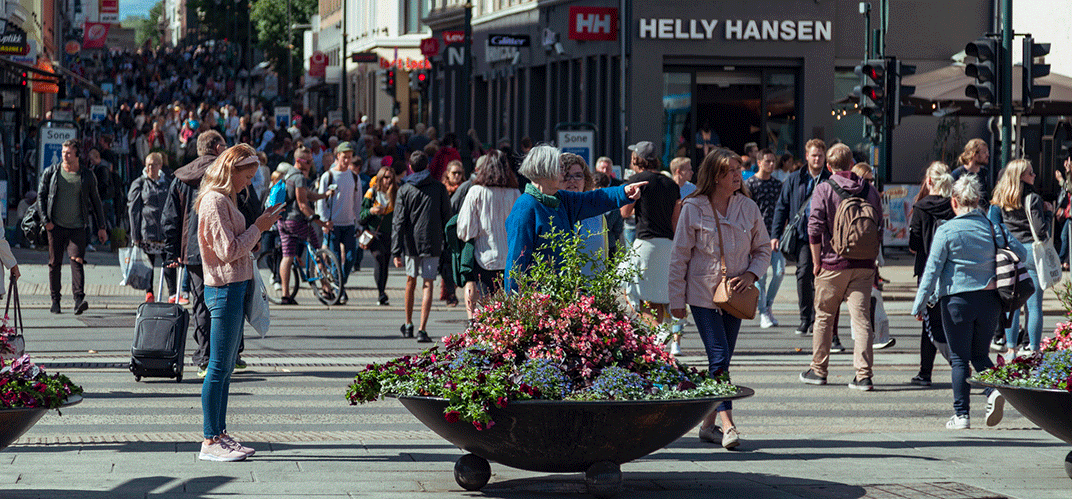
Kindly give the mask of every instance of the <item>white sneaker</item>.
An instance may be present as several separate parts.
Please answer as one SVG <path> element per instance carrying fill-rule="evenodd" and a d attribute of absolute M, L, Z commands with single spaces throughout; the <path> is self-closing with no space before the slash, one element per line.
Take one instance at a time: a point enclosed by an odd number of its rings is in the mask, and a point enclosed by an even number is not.
<path fill-rule="evenodd" d="M 947 421 L 946 425 L 947 429 L 970 429 L 970 417 L 966 416 L 954 415 Z"/>
<path fill-rule="evenodd" d="M 673 341 L 671 342 L 670 343 L 670 353 L 675 356 L 680 354 L 680 346 L 679 341 Z"/>
<path fill-rule="evenodd" d="M 247 456 L 252 456 L 256 453 L 254 449 L 243 445 L 225 432 L 219 436 L 219 439 L 229 445 L 232 449 L 242 453 Z"/>
<path fill-rule="evenodd" d="M 232 447 L 227 443 L 221 440 L 217 439 L 210 444 L 202 443 L 201 449 L 198 458 L 206 461 L 231 462 L 244 460 L 248 455 L 243 453 Z"/>
<path fill-rule="evenodd" d="M 740 445 L 739 438 L 739 432 L 737 431 L 735 426 L 728 428 L 723 431 L 722 446 L 727 449 L 731 449 L 735 448 Z"/>
<path fill-rule="evenodd" d="M 987 426 L 995 426 L 1003 419 L 1003 410 L 1005 399 L 998 390 L 994 390 L 988 397 L 987 401 L 986 418 L 985 422 Z"/>
<path fill-rule="evenodd" d="M 760 315 L 760 327 L 764 329 L 770 328 L 777 325 L 772 316 L 770 312 L 761 312 Z"/>

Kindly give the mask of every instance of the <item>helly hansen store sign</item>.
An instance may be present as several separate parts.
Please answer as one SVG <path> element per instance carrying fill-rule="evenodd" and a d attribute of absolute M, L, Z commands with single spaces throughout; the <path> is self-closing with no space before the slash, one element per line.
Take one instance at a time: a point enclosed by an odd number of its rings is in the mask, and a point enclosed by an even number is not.
<path fill-rule="evenodd" d="M 643 39 L 664 39 L 709 40 L 717 39 L 751 41 L 831 41 L 832 26 L 830 21 L 802 20 L 685 19 L 675 18 L 641 18 L 639 22 L 638 38 Z"/>

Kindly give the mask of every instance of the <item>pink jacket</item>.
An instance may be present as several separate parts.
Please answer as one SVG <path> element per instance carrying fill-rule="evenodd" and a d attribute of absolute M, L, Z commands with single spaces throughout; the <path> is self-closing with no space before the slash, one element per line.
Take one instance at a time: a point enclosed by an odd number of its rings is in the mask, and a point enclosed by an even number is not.
<path fill-rule="evenodd" d="M 707 197 L 690 197 L 683 200 L 674 238 L 669 271 L 670 309 L 683 309 L 686 304 L 707 308 L 713 308 L 714 289 L 722 278 L 721 259 L 713 209 Z M 765 226 L 762 215 L 756 203 L 743 194 L 735 194 L 730 200 L 726 216 L 719 215 L 728 276 L 735 277 L 750 271 L 758 278 L 764 274 L 769 264 L 771 255 L 770 238 Z"/>
<path fill-rule="evenodd" d="M 203 197 L 197 210 L 198 216 L 198 241 L 202 259 L 205 285 L 218 287 L 233 283 L 252 279 L 254 269 L 250 253 L 260 238 L 260 230 L 254 225 L 247 228 L 245 218 L 231 199 L 217 192 L 209 192 Z"/>

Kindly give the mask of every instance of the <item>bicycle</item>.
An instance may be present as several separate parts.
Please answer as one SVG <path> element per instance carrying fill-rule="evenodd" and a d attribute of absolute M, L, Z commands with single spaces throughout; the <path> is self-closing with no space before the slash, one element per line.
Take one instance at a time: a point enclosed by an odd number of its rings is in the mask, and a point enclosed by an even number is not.
<path fill-rule="evenodd" d="M 310 241 L 305 241 L 305 255 L 297 257 L 292 265 L 289 289 L 283 290 L 279 276 L 279 263 L 282 258 L 282 248 L 278 244 L 272 249 L 263 251 L 257 258 L 257 270 L 266 286 L 268 300 L 276 304 L 281 304 L 283 298 L 293 298 L 297 295 L 300 283 L 305 281 L 312 288 L 318 300 L 322 303 L 329 306 L 338 304 L 342 293 L 342 272 L 336 255 L 328 249 L 314 248 Z"/>

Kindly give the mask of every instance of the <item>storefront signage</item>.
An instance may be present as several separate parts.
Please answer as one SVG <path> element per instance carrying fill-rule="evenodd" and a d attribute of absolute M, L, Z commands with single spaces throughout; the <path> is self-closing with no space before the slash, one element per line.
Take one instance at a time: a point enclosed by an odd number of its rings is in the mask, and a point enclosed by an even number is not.
<path fill-rule="evenodd" d="M 283 130 L 290 126 L 291 114 L 291 110 L 289 106 L 275 106 L 273 115 L 278 129 Z"/>
<path fill-rule="evenodd" d="M 485 48 L 485 62 L 490 63 L 507 60 L 511 60 L 521 52 L 517 47 L 507 46 L 489 46 Z"/>
<path fill-rule="evenodd" d="M 726 40 L 787 41 L 831 41 L 832 25 L 830 21 L 803 20 L 751 20 L 729 19 L 722 21 L 715 19 L 694 19 L 651 18 L 639 20 L 639 39 L 684 39 L 707 40 L 721 37 Z"/>
<path fill-rule="evenodd" d="M 618 9 L 605 7 L 588 7 L 570 6 L 569 11 L 569 39 L 574 40 L 601 41 L 612 41 L 617 40 L 618 24 Z"/>
<path fill-rule="evenodd" d="M 465 43 L 465 31 L 444 31 L 443 36 L 444 40 L 447 45 Z"/>
<path fill-rule="evenodd" d="M 30 48 L 27 42 L 27 36 L 24 32 L 18 31 L 9 31 L 0 35 L 0 55 L 25 55 L 29 53 Z"/>
<path fill-rule="evenodd" d="M 908 246 L 909 234 L 909 222 L 911 218 L 911 212 L 915 197 L 921 188 L 918 184 L 895 185 L 887 184 L 882 194 L 884 226 L 884 246 Z"/>
<path fill-rule="evenodd" d="M 92 105 L 90 108 L 90 120 L 99 122 L 104 121 L 107 117 L 107 106 L 103 105 Z"/>
<path fill-rule="evenodd" d="M 449 45 L 446 50 L 446 62 L 447 66 L 464 66 L 466 54 L 466 47 L 457 45 Z"/>
<path fill-rule="evenodd" d="M 120 21 L 119 16 L 119 0 L 99 0 L 99 5 L 98 9 L 99 17 L 99 21 L 103 23 L 117 23 Z"/>
<path fill-rule="evenodd" d="M 355 53 L 351 54 L 351 59 L 353 63 L 376 63 L 380 61 L 378 54 L 371 52 L 362 52 L 360 53 Z"/>
<path fill-rule="evenodd" d="M 592 165 L 592 154 L 595 144 L 595 132 L 590 130 L 559 130 L 557 133 L 557 145 L 562 152 L 576 154 L 582 157 L 588 165 Z"/>
<path fill-rule="evenodd" d="M 526 47 L 530 46 L 530 37 L 527 35 L 516 35 L 494 34 L 488 34 L 488 46 L 497 47 Z"/>
<path fill-rule="evenodd" d="M 420 48 L 422 55 L 428 58 L 438 56 L 440 51 L 440 44 L 437 38 L 432 37 L 432 38 L 421 39 Z"/>
<path fill-rule="evenodd" d="M 104 48 L 110 26 L 111 24 L 86 22 L 84 26 L 84 37 L 82 45 L 84 49 Z"/>
<path fill-rule="evenodd" d="M 309 61 L 309 68 L 308 75 L 311 77 L 316 77 L 323 78 L 326 72 L 326 68 L 328 64 L 328 59 L 327 55 L 320 51 L 314 51 Z"/>

